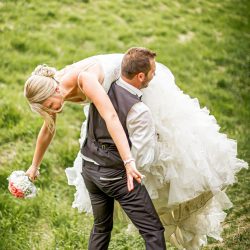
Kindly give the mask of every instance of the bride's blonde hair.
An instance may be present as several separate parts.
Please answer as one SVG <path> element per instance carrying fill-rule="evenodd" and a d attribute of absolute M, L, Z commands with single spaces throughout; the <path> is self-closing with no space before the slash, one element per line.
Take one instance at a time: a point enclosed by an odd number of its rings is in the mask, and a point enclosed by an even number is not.
<path fill-rule="evenodd" d="M 38 65 L 32 73 L 25 83 L 24 90 L 24 95 L 27 99 L 29 103 L 31 110 L 41 115 L 44 119 L 50 131 L 53 132 L 55 128 L 55 124 L 54 121 L 49 113 L 50 109 L 44 107 L 41 103 L 54 94 L 55 91 L 58 84 L 54 77 L 56 72 L 56 68 L 49 67 L 45 64 L 41 65 Z"/>

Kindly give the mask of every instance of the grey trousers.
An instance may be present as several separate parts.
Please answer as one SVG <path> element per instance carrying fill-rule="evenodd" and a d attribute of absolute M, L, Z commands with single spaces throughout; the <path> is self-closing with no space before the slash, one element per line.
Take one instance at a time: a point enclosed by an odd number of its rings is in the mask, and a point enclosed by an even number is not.
<path fill-rule="evenodd" d="M 145 240 L 146 250 L 164 250 L 166 247 L 164 236 L 164 228 L 156 212 L 152 202 L 146 189 L 144 186 L 134 181 L 134 190 L 128 193 L 127 185 L 126 172 L 124 168 L 118 169 L 102 167 L 86 161 L 83 161 L 82 175 L 90 196 L 94 218 L 94 224 L 90 236 L 88 250 L 107 250 L 110 241 L 111 233 L 113 226 L 114 199 L 118 201 L 123 209 L 136 227 L 143 238 Z"/>

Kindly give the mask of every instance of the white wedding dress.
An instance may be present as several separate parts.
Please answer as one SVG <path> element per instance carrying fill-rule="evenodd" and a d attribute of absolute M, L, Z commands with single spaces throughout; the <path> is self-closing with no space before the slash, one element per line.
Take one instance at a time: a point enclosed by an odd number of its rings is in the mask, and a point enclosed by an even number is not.
<path fill-rule="evenodd" d="M 214 117 L 210 115 L 207 108 L 201 108 L 197 99 L 193 99 L 186 95 L 176 86 L 174 77 L 168 68 L 157 62 L 156 67 L 156 75 L 150 83 L 148 88 L 144 89 L 142 101 L 151 109 L 158 136 L 158 159 L 156 163 L 143 168 L 138 167 L 139 171 L 146 176 L 145 184 L 160 217 L 165 227 L 165 236 L 167 240 L 180 249 L 197 249 L 206 244 L 207 236 L 222 240 L 220 234 L 222 230 L 221 225 L 227 215 L 223 210 L 232 207 L 231 203 L 225 192 L 225 188 L 236 181 L 236 173 L 243 168 L 247 168 L 247 163 L 237 158 L 237 146 L 236 141 L 229 139 L 226 135 L 219 132 L 219 127 Z M 72 206 L 82 212 L 91 212 L 91 203 L 81 175 L 82 161 L 79 153 L 72 168 L 65 169 L 69 185 L 75 185 L 76 189 L 75 198 Z M 97 55 L 91 58 L 100 62 L 105 72 L 104 87 L 107 92 L 111 83 L 119 77 L 122 54 Z M 86 122 L 84 122 L 81 131 L 80 145 L 83 141 L 86 131 Z M 84 106 L 85 115 L 88 111 L 88 106 Z"/>

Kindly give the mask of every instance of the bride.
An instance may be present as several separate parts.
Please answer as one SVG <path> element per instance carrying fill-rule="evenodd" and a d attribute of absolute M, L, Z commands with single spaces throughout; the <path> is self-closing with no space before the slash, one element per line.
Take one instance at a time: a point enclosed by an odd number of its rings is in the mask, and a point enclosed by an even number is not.
<path fill-rule="evenodd" d="M 144 183 L 153 201 L 161 220 L 165 227 L 165 239 L 180 249 L 198 249 L 207 243 L 207 235 L 221 241 L 220 235 L 222 229 L 220 224 L 224 221 L 226 214 L 223 210 L 232 207 L 231 203 L 225 192 L 226 187 L 233 184 L 236 180 L 235 174 L 242 168 L 247 168 L 247 163 L 237 158 L 236 141 L 229 139 L 226 135 L 219 132 L 220 128 L 207 108 L 201 108 L 197 99 L 192 99 L 177 87 L 173 76 L 169 69 L 160 63 L 156 63 L 156 73 L 148 88 L 143 89 L 143 96 L 142 101 L 151 109 L 155 124 L 158 141 L 155 149 L 156 159 L 153 164 L 147 166 L 147 157 L 136 159 L 137 166 L 143 165 L 147 167 L 138 168 L 141 174 L 145 175 Z M 76 187 L 75 199 L 72 206 L 80 211 L 91 213 L 91 206 L 89 196 L 81 175 L 82 160 L 79 152 L 74 162 L 74 166 L 65 170 L 68 180 L 68 184 Z M 112 82 L 119 78 L 122 54 L 97 55 L 84 60 L 92 62 L 98 62 L 102 67 L 104 73 L 103 86 L 107 93 Z M 80 146 L 85 138 L 86 128 L 86 120 L 82 125 L 80 141 Z M 88 105 L 84 105 L 84 114 L 88 116 Z M 64 74 L 68 67 L 58 73 L 57 77 Z"/>

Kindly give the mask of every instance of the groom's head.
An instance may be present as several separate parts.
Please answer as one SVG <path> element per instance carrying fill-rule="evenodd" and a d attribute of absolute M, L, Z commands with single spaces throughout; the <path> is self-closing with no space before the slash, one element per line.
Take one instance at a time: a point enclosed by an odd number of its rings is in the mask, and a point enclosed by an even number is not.
<path fill-rule="evenodd" d="M 133 47 L 128 50 L 125 54 L 122 61 L 121 70 L 121 74 L 123 79 L 127 82 L 131 84 L 139 89 L 147 87 L 149 82 L 151 81 L 154 76 L 155 72 L 155 61 L 156 53 L 153 52 L 145 48 L 137 47 Z"/>

